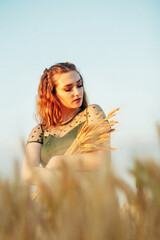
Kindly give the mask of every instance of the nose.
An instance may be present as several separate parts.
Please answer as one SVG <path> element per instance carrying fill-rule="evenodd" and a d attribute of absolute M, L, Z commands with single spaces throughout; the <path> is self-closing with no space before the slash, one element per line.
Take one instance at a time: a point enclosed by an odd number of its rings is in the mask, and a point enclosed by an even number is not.
<path fill-rule="evenodd" d="M 80 94 L 80 90 L 76 85 L 74 89 L 74 94 L 75 96 L 79 96 Z"/>

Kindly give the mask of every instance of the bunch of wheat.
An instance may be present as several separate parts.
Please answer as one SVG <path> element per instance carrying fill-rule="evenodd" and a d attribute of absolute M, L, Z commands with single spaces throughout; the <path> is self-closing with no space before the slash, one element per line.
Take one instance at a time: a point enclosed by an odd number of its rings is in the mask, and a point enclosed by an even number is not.
<path fill-rule="evenodd" d="M 74 141 L 70 147 L 65 154 L 65 155 L 70 154 L 74 154 L 85 153 L 100 150 L 114 150 L 114 148 L 110 148 L 108 144 L 107 145 L 107 140 L 110 139 L 110 135 L 108 135 L 116 129 L 111 128 L 111 127 L 118 122 L 116 121 L 108 121 L 108 120 L 116 115 L 116 112 L 120 109 L 118 108 L 111 112 L 103 119 L 99 121 L 97 121 L 100 117 L 102 113 L 100 113 L 95 121 L 95 124 L 93 121 L 93 124 L 89 125 L 86 122 L 84 125 Z"/>
<path fill-rule="evenodd" d="M 108 141 L 110 138 L 110 133 L 114 131 L 115 131 L 115 129 L 110 127 L 112 127 L 118 122 L 113 120 L 109 121 L 109 119 L 110 119 L 116 115 L 116 112 L 120 109 L 118 108 L 117 108 L 112 111 L 104 118 L 100 120 L 98 119 L 100 118 L 102 113 L 99 114 L 93 123 L 93 124 L 88 125 L 90 124 L 85 123 L 75 139 L 69 148 L 64 155 L 78 154 L 92 152 L 102 150 L 115 150 L 114 148 L 110 148 L 110 144 L 109 146 L 107 139 Z M 40 191 L 40 187 L 37 187 L 32 194 L 32 200 L 36 200 L 38 195 Z M 34 173 L 37 174 L 37 171 Z"/>

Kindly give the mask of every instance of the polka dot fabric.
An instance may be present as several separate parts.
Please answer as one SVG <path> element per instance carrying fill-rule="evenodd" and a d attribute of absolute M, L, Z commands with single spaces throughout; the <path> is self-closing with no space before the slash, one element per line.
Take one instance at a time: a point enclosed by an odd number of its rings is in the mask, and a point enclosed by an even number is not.
<path fill-rule="evenodd" d="M 89 105 L 85 110 L 81 111 L 70 120 L 69 119 L 68 123 L 62 124 L 58 126 L 52 126 L 52 127 L 48 129 L 43 131 L 43 130 L 40 124 L 37 126 L 32 130 L 27 142 L 28 143 L 33 142 L 37 142 L 43 144 L 43 140 L 45 137 L 45 139 L 50 135 L 59 138 L 63 137 L 70 132 L 76 127 L 81 124 L 81 123 L 86 122 L 89 124 L 93 124 L 98 121 L 104 118 L 105 116 L 105 115 L 100 106 L 93 104 L 94 105 Z M 102 113 L 99 117 L 97 116 L 101 113 Z"/>
<path fill-rule="evenodd" d="M 43 144 L 43 131 L 41 125 L 40 124 L 38 125 L 34 128 L 32 130 L 30 134 L 28 139 L 27 144 L 33 142 L 37 142 L 41 144 Z"/>

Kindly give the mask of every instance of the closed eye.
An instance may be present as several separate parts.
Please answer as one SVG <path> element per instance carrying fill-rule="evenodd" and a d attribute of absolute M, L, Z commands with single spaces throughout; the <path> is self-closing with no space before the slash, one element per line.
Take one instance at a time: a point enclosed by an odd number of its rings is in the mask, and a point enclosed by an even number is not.
<path fill-rule="evenodd" d="M 65 89 L 63 90 L 67 92 L 71 91 L 71 88 L 67 89 Z"/>
<path fill-rule="evenodd" d="M 83 84 L 79 85 L 77 87 L 79 88 L 83 87 Z"/>
<path fill-rule="evenodd" d="M 71 88 L 65 89 L 63 90 L 67 92 L 68 92 L 72 90 L 72 86 Z M 83 84 L 79 85 L 76 86 L 79 88 L 83 87 Z"/>

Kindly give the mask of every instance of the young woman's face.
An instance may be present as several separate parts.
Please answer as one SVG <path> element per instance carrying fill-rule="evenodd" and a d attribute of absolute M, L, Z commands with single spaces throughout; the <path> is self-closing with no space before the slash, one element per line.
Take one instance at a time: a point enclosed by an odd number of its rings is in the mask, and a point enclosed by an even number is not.
<path fill-rule="evenodd" d="M 54 77 L 55 83 L 56 96 L 57 96 L 62 108 L 74 109 L 77 108 L 81 107 L 83 99 L 83 92 L 84 92 L 82 79 L 81 78 L 77 71 L 73 71 L 75 70 L 66 73 L 58 74 L 57 73 Z"/>

